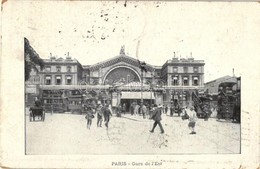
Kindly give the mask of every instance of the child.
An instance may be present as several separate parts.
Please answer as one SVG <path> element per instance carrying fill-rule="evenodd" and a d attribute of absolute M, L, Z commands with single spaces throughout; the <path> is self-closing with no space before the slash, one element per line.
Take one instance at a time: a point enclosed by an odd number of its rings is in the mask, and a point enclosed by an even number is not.
<path fill-rule="evenodd" d="M 188 126 L 191 131 L 190 135 L 191 134 L 196 134 L 195 130 L 195 126 L 197 118 L 196 111 L 195 113 L 194 108 L 195 107 L 191 106 L 190 107 L 186 109 L 186 112 L 189 117 L 189 121 Z"/>
<path fill-rule="evenodd" d="M 88 108 L 86 117 L 85 117 L 87 120 L 87 128 L 90 129 L 92 122 L 93 117 L 94 119 L 94 110 L 93 112 L 92 108 Z"/>

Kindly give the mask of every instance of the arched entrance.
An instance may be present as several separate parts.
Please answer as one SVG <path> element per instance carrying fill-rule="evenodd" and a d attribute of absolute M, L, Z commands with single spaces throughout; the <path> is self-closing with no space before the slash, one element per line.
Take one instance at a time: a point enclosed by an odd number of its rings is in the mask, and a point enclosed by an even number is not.
<path fill-rule="evenodd" d="M 110 85 L 118 83 L 126 84 L 132 82 L 140 82 L 141 80 L 141 78 L 137 71 L 132 68 L 125 66 L 120 66 L 113 68 L 106 73 L 103 80 L 103 84 L 110 84 Z"/>
<path fill-rule="evenodd" d="M 119 85 L 119 86 L 132 83 L 135 82 L 139 83 L 141 82 L 141 78 L 138 72 L 134 69 L 130 67 L 126 66 L 118 66 L 109 70 L 106 74 L 103 79 L 103 84 L 108 85 Z M 125 92 L 126 89 L 122 90 L 124 91 L 118 92 L 113 92 L 111 96 L 112 106 L 116 106 L 120 105 L 125 107 L 128 112 L 131 103 L 135 101 L 134 100 L 130 98 L 127 98 L 121 99 L 122 93 Z"/>

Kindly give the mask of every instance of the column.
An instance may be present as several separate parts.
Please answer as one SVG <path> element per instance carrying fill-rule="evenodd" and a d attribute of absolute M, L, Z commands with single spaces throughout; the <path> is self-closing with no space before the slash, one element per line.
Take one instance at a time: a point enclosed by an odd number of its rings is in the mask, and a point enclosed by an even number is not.
<path fill-rule="evenodd" d="M 204 75 L 201 75 L 200 78 L 200 85 L 203 86 L 204 84 Z"/>
<path fill-rule="evenodd" d="M 182 83 L 182 77 L 183 76 L 179 75 L 179 80 L 178 78 L 179 82 L 179 86 L 180 86 L 184 85 Z"/>
<path fill-rule="evenodd" d="M 192 76 L 193 75 L 189 75 L 189 86 L 192 86 L 192 80 L 193 82 Z"/>
<path fill-rule="evenodd" d="M 172 79 L 171 75 L 168 74 L 167 78 L 167 82 L 168 86 L 171 86 L 171 77 Z"/>
<path fill-rule="evenodd" d="M 55 75 L 51 75 L 51 85 L 57 85 L 55 84 L 56 82 L 56 76 Z"/>

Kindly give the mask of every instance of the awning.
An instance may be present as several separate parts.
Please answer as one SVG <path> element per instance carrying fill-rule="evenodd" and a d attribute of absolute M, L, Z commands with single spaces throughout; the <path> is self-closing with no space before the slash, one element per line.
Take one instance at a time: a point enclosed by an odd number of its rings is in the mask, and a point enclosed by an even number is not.
<path fill-rule="evenodd" d="M 194 80 L 198 80 L 198 77 L 194 77 Z"/>
<path fill-rule="evenodd" d="M 172 79 L 176 80 L 179 78 L 175 77 Z"/>
<path fill-rule="evenodd" d="M 67 79 L 71 79 L 71 76 L 67 76 Z"/>
<path fill-rule="evenodd" d="M 59 76 L 57 76 L 56 79 L 61 79 L 61 77 Z"/>
<path fill-rule="evenodd" d="M 46 76 L 46 79 L 51 79 L 51 77 L 50 76 Z"/>
<path fill-rule="evenodd" d="M 182 78 L 185 80 L 188 80 L 188 78 L 186 77 Z"/>
<path fill-rule="evenodd" d="M 121 92 L 122 96 L 121 94 L 121 99 L 141 99 L 141 92 Z M 155 99 L 154 97 L 154 93 L 152 92 L 143 92 L 143 99 Z"/>

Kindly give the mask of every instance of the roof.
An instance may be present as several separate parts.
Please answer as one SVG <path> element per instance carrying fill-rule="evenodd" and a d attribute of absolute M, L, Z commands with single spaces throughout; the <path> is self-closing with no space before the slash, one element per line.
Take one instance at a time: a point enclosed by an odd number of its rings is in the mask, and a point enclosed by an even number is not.
<path fill-rule="evenodd" d="M 136 66 L 139 67 L 139 63 L 137 59 L 131 57 L 124 54 L 122 54 L 117 56 L 116 56 L 109 59 L 95 64 L 90 66 L 90 70 L 96 70 L 100 68 L 105 66 L 109 66 L 121 61 L 126 62 L 128 63 Z M 157 68 L 159 68 L 152 65 L 146 63 L 146 65 L 147 69 L 151 71 Z"/>
<path fill-rule="evenodd" d="M 206 85 L 211 83 L 215 83 L 230 82 L 236 82 L 236 77 L 232 77 L 232 76 L 227 75 L 222 77 L 221 77 L 214 80 L 210 81 L 204 84 L 206 84 Z"/>

